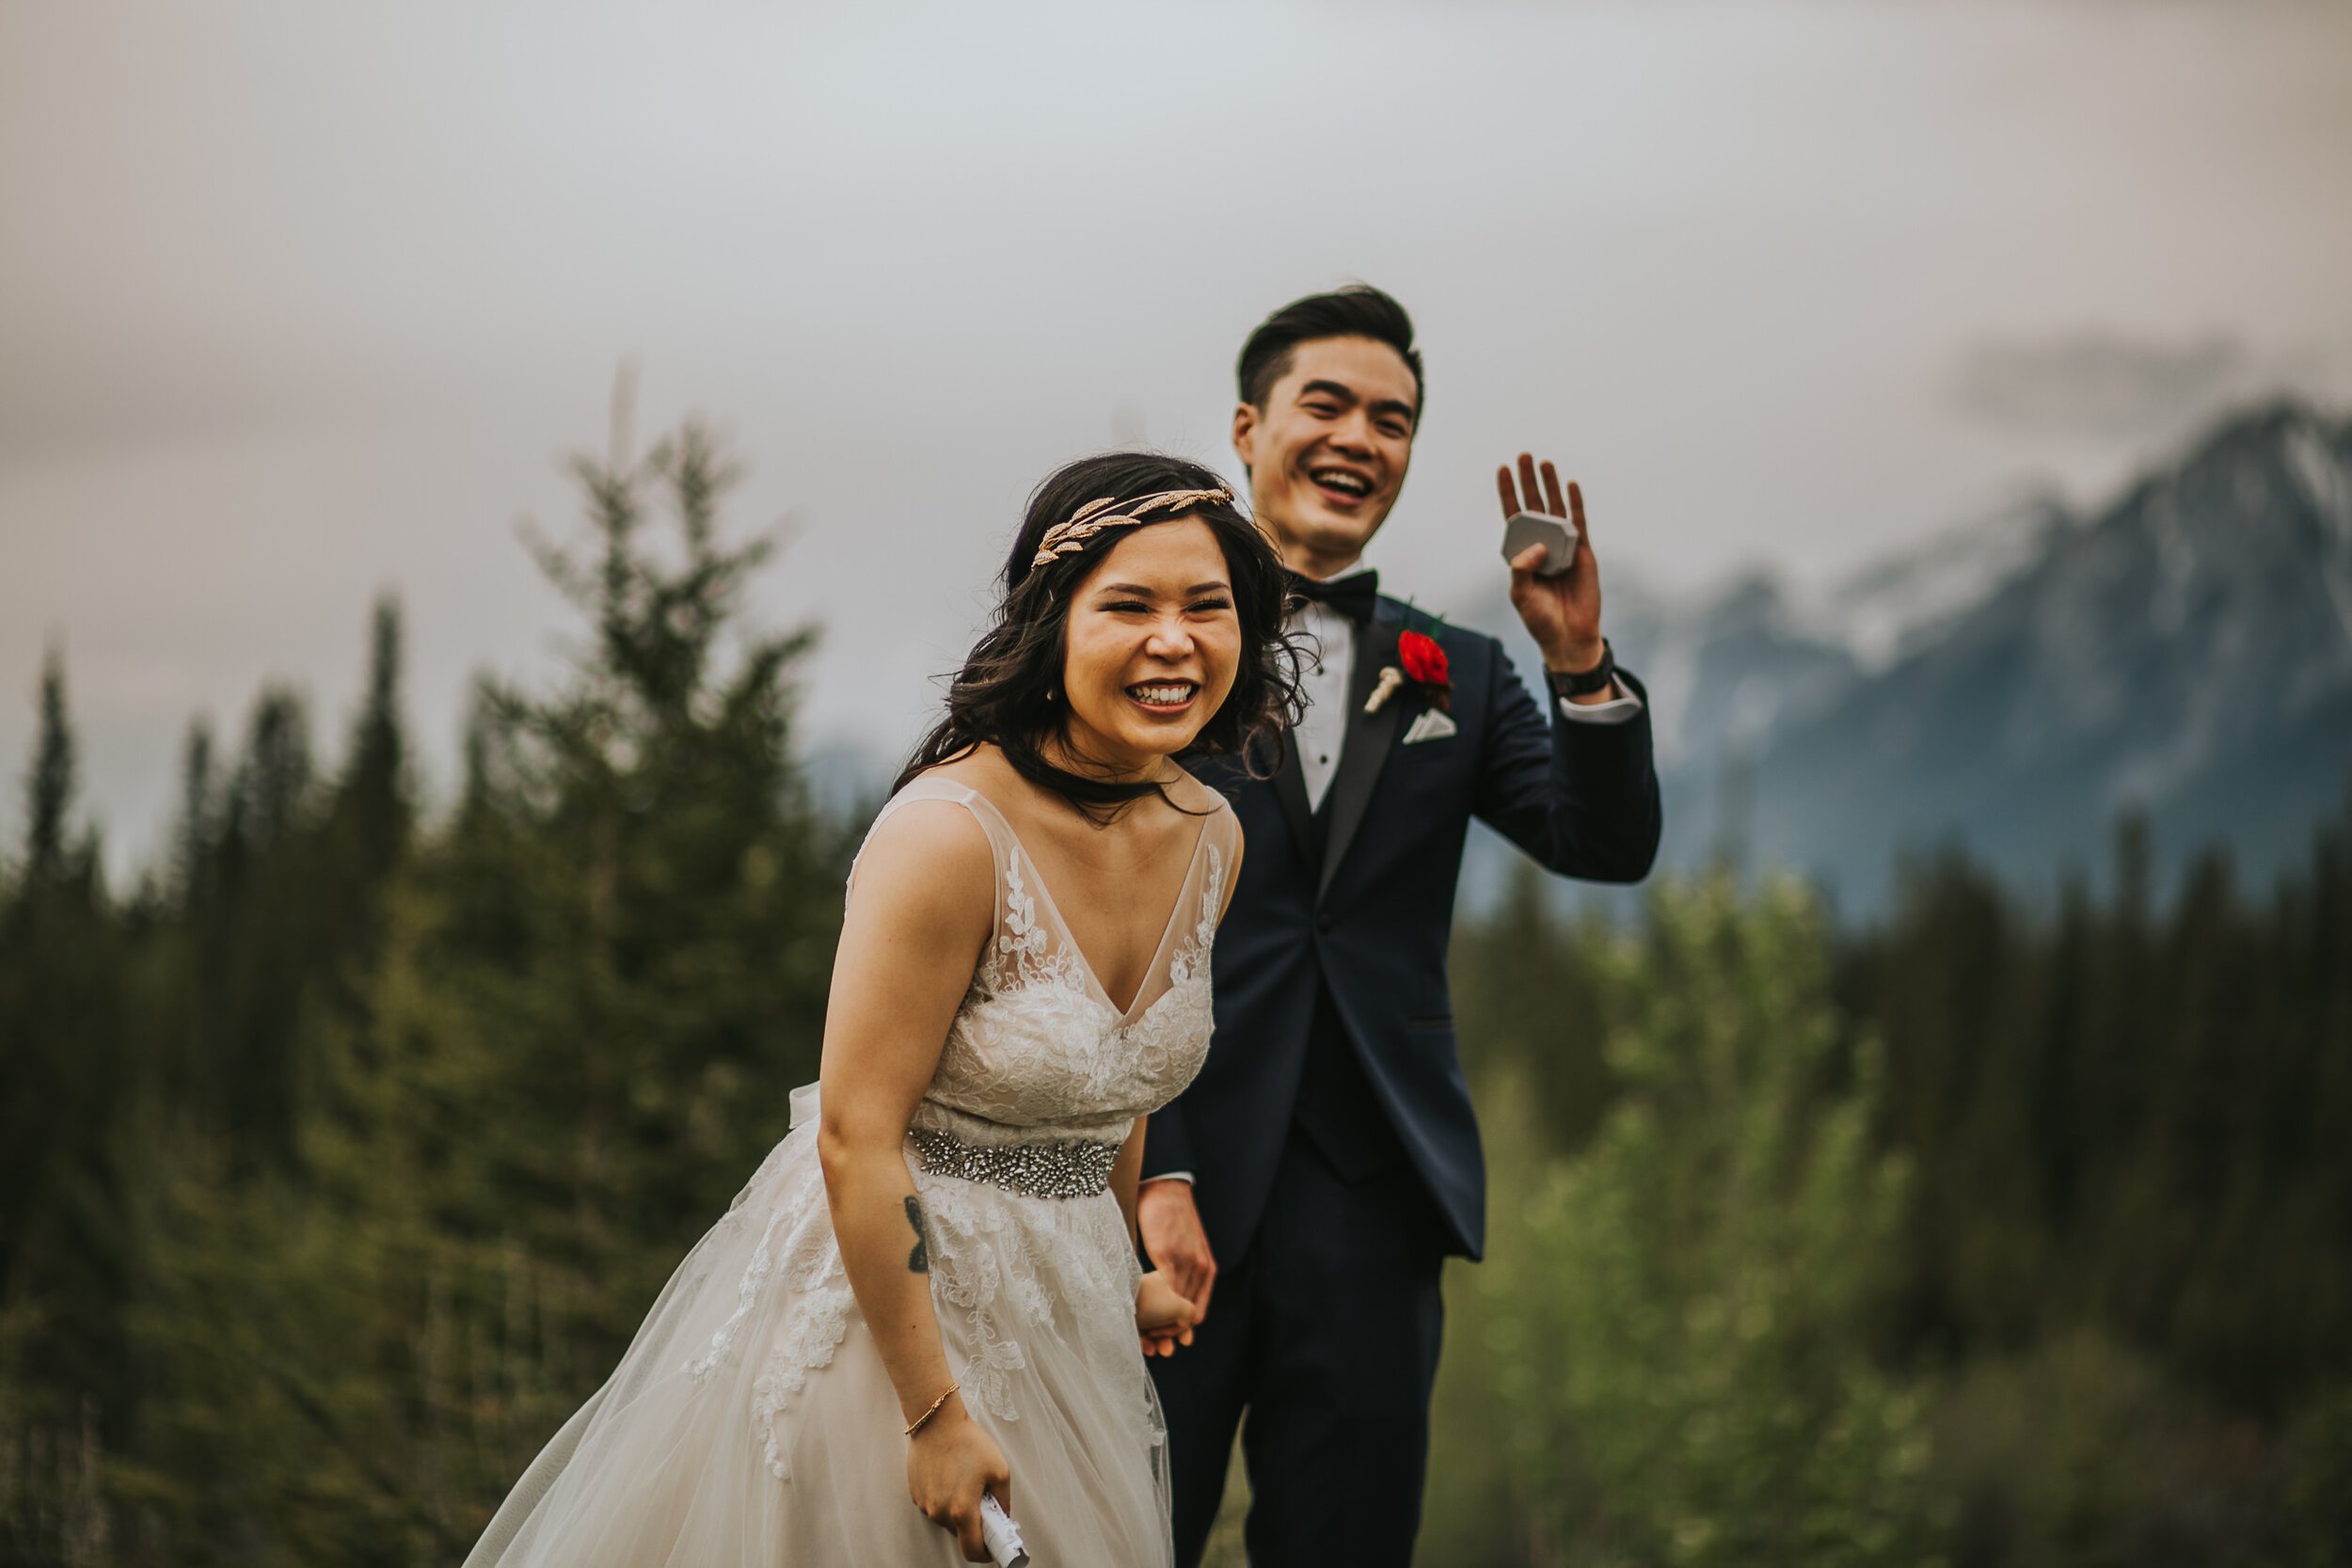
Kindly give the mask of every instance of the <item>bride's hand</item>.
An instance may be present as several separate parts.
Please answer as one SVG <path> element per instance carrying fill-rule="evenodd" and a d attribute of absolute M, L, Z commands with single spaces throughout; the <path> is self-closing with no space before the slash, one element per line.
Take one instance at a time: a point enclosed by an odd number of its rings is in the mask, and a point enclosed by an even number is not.
<path fill-rule="evenodd" d="M 1008 1513 L 1011 1511 L 1009 1466 L 1000 1447 L 954 1400 L 909 1440 L 908 1477 L 911 1496 L 916 1507 L 934 1523 L 955 1535 L 966 1561 L 985 1562 L 991 1560 L 983 1543 L 981 1508 L 984 1497 L 992 1492 Z"/>
<path fill-rule="evenodd" d="M 1154 1270 L 1143 1275 L 1136 1291 L 1136 1318 L 1140 1345 L 1145 1355 L 1172 1356 L 1178 1345 L 1191 1345 L 1199 1314 L 1193 1304 L 1169 1282 L 1162 1271 Z"/>

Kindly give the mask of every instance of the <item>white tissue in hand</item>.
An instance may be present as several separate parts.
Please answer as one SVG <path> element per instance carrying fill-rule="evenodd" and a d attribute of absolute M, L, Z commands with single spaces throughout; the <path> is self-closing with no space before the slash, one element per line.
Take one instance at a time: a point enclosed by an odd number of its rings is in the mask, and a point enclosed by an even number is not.
<path fill-rule="evenodd" d="M 1027 1568 L 1030 1559 L 1024 1548 L 1018 1526 L 1005 1512 L 992 1494 L 984 1498 L 981 1513 L 984 1544 L 998 1568 Z"/>

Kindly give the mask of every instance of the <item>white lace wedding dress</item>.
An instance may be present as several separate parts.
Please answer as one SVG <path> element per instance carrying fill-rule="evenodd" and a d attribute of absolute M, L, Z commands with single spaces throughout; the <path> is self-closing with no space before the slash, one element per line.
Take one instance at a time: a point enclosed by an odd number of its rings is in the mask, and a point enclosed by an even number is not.
<path fill-rule="evenodd" d="M 1153 1565 L 1170 1561 L 1164 1427 L 1133 1327 L 1138 1264 L 1106 1177 L 1134 1120 L 1171 1100 L 1198 1071 L 1211 1037 L 1210 948 L 1239 829 L 1229 808 L 1208 816 L 1144 987 L 1123 1013 L 1094 978 L 1009 824 L 982 795 L 946 779 L 919 778 L 892 799 L 879 820 L 919 801 L 948 801 L 977 817 L 994 849 L 998 933 L 974 974 L 905 1146 L 929 1225 L 930 1282 L 947 1357 L 970 1409 L 1006 1451 L 1015 1515 L 1037 1568 Z M 961 1563 L 960 1549 L 909 1500 L 899 1405 L 852 1298 L 831 1224 L 816 1148 L 813 1087 L 793 1095 L 791 1131 L 674 1275 L 612 1378 L 549 1441 L 494 1517 L 466 1568 L 759 1568 Z"/>

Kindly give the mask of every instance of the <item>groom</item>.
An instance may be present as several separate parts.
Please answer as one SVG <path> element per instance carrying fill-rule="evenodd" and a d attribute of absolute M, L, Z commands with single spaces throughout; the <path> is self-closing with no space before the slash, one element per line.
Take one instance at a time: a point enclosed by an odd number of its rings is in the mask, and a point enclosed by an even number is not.
<path fill-rule="evenodd" d="M 1455 1046 L 1445 965 L 1455 882 L 1470 819 L 1485 821 L 1554 873 L 1623 883 L 1646 875 L 1661 832 L 1648 720 L 1639 684 L 1614 667 L 1601 632 L 1598 567 L 1584 543 L 1565 576 L 1535 578 L 1534 551 L 1513 563 L 1510 597 L 1542 657 L 1540 705 L 1492 638 L 1442 624 L 1383 594 L 1358 560 L 1400 493 L 1422 404 L 1422 364 L 1406 311 L 1380 291 L 1358 287 L 1299 300 L 1271 314 L 1242 348 L 1232 436 L 1254 501 L 1306 601 L 1297 617 L 1322 652 L 1306 669 L 1307 713 L 1256 771 L 1202 768 L 1233 797 L 1250 848 L 1215 950 L 1216 1036 L 1202 1072 L 1149 1127 L 1139 1216 L 1145 1250 L 1205 1312 L 1192 1349 L 1151 1363 L 1169 1421 L 1178 1564 L 1197 1565 L 1220 1502 L 1237 1427 L 1250 1481 L 1248 1551 L 1261 1568 L 1316 1563 L 1406 1564 L 1411 1558 L 1424 1477 L 1428 1402 L 1440 1341 L 1442 1259 L 1483 1250 L 1484 1173 L 1478 1131 Z M 1581 516 L 1581 497 L 1527 459 L 1499 477 L 1502 506 Z M 1461 547 L 1467 556 L 1494 549 L 1502 520 L 1462 503 Z"/>

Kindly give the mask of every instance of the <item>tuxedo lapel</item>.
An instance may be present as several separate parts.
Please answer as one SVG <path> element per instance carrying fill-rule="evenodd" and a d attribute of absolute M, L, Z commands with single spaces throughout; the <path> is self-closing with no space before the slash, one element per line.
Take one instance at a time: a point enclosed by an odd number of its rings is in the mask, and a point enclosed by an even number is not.
<path fill-rule="evenodd" d="M 1262 758 L 1271 756 L 1271 784 L 1283 818 L 1304 863 L 1313 868 L 1318 863 L 1317 840 L 1303 779 L 1302 768 L 1295 734 L 1286 726 L 1278 738 L 1263 737 L 1253 745 Z"/>
<path fill-rule="evenodd" d="M 1327 795 L 1328 829 L 1323 854 L 1316 899 L 1319 904 L 1363 818 L 1375 784 L 1392 747 L 1406 702 L 1401 691 L 1393 692 L 1375 714 L 1362 711 L 1376 684 L 1380 670 L 1397 662 L 1398 627 L 1377 617 L 1363 626 L 1348 687 L 1347 725 L 1337 768 Z"/>

